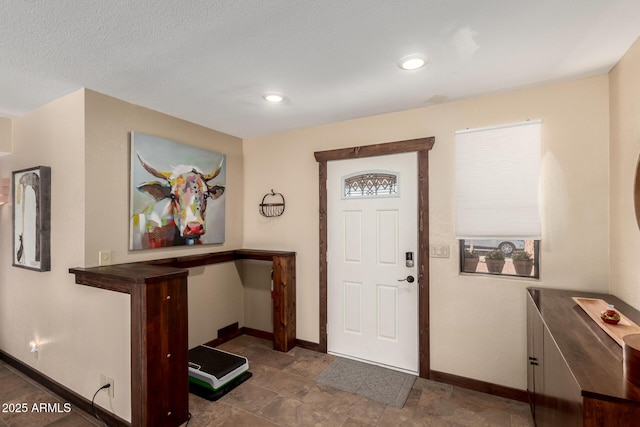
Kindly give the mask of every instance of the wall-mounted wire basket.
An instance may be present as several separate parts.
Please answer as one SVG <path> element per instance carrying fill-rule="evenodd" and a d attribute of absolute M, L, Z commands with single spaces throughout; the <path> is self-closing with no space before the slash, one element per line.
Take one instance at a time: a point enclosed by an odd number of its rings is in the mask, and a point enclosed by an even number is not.
<path fill-rule="evenodd" d="M 266 217 L 277 217 L 282 215 L 285 209 L 285 201 L 284 196 L 280 193 L 275 193 L 272 188 L 270 193 L 265 194 L 259 207 L 260 214 Z"/>

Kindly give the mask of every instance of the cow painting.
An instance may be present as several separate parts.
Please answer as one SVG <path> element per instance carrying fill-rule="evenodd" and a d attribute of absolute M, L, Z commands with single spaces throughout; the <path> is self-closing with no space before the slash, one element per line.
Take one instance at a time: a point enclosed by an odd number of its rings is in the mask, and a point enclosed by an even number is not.
<path fill-rule="evenodd" d="M 150 162 L 146 161 L 139 152 L 135 152 L 135 160 L 154 180 L 145 180 L 135 183 L 135 190 L 147 196 L 147 206 L 131 216 L 131 249 L 149 249 L 185 245 L 196 245 L 204 243 L 218 243 L 205 240 L 208 231 L 207 206 L 216 204 L 225 191 L 225 186 L 217 180 L 224 166 L 224 157 L 215 165 L 206 170 L 192 164 L 179 164 L 163 170 Z"/>

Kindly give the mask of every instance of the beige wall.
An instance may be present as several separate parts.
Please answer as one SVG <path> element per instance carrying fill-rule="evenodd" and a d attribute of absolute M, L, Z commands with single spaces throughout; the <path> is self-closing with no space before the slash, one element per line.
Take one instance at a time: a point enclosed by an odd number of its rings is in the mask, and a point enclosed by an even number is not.
<path fill-rule="evenodd" d="M 98 265 L 98 251 L 106 249 L 113 250 L 113 263 L 128 262 L 181 255 L 185 254 L 185 247 L 154 250 L 128 251 L 129 209 L 129 132 L 135 131 L 226 154 L 227 170 L 225 195 L 227 214 L 224 244 L 188 248 L 188 254 L 240 248 L 242 244 L 242 221 L 238 219 L 238 212 L 243 212 L 243 164 L 241 139 L 92 91 L 86 90 L 86 175 L 87 219 L 85 241 L 85 255 L 87 265 Z"/>
<path fill-rule="evenodd" d="M 542 148 L 543 164 L 542 196 L 543 214 L 542 279 L 537 281 L 459 275 L 457 257 L 431 259 L 430 333 L 432 369 L 521 389 L 526 389 L 525 287 L 532 286 L 606 291 L 608 276 L 608 137 L 608 76 L 592 78 L 484 97 L 244 140 L 245 180 L 245 247 L 292 250 L 297 252 L 297 337 L 318 343 L 318 168 L 313 151 L 433 136 L 436 142 L 430 154 L 430 238 L 432 244 L 448 244 L 455 255 L 457 246 L 454 234 L 454 131 L 461 129 L 479 127 L 539 118 L 543 120 Z M 256 208 L 261 199 L 271 188 L 285 195 L 288 207 L 282 217 L 270 219 L 259 216 Z M 496 179 L 518 179 L 502 176 L 496 170 Z M 592 255 L 605 252 L 601 258 Z"/>
<path fill-rule="evenodd" d="M 121 348 L 112 349 L 108 343 L 128 328 L 129 317 L 109 309 L 125 297 L 114 293 L 97 300 L 93 296 L 96 290 L 76 285 L 68 272 L 68 267 L 84 265 L 85 150 L 84 145 L 84 91 L 78 91 L 13 120 L 14 146 L 12 155 L 0 157 L 0 177 L 11 177 L 11 171 L 42 165 L 51 167 L 52 174 L 51 233 L 51 272 L 38 272 L 12 267 L 12 234 L 11 203 L 0 207 L 0 348 L 46 375 L 89 398 L 98 387 L 99 370 L 111 366 L 103 364 L 107 358 L 121 352 Z M 40 343 L 39 359 L 35 359 L 29 352 L 28 342 L 35 339 Z M 114 375 L 127 370 L 127 366 L 113 366 Z M 126 415 L 128 408 L 120 407 L 119 412 Z"/>
<path fill-rule="evenodd" d="M 67 270 L 71 267 L 97 265 L 99 250 L 111 250 L 113 263 L 117 263 L 238 248 L 242 245 L 243 179 L 242 143 L 240 139 L 91 91 L 81 90 L 14 120 L 14 153 L 0 158 L 0 177 L 10 177 L 13 170 L 39 165 L 52 166 L 52 272 L 38 273 L 11 267 L 11 245 L 1 245 L 0 292 L 0 348 L 60 383 L 90 399 L 99 386 L 101 372 L 114 379 L 115 397 L 110 399 L 103 392 L 95 401 L 125 419 L 130 420 L 130 326 L 129 297 L 123 294 L 77 285 Z M 227 157 L 226 210 L 226 241 L 221 245 L 133 252 L 128 251 L 129 131 L 138 131 L 224 153 Z M 217 329 L 234 322 L 244 323 L 244 291 L 235 262 L 191 269 L 189 277 L 189 343 L 192 347 L 215 338 Z M 11 237 L 11 207 L 6 205 L 0 208 L 0 230 L 3 242 Z M 28 353 L 28 342 L 37 337 L 43 346 L 37 361 Z"/>
<path fill-rule="evenodd" d="M 242 246 L 242 220 L 238 212 L 243 212 L 243 174 L 242 141 L 238 138 L 88 90 L 86 90 L 86 205 L 85 264 L 92 267 L 98 264 L 98 251 L 111 249 L 113 263 L 131 262 L 157 258 L 188 255 L 212 251 L 235 249 Z M 226 154 L 227 169 L 225 194 L 226 216 L 225 244 L 198 247 L 135 251 L 128 251 L 129 209 L 129 134 L 132 130 Z M 237 321 L 243 326 L 243 302 L 244 294 L 238 270 L 234 262 L 191 269 L 189 279 L 189 346 L 193 347 L 215 338 L 217 329 Z"/>
<path fill-rule="evenodd" d="M 253 260 L 241 260 L 235 262 L 239 267 L 244 290 L 244 326 L 250 328 L 268 332 L 273 332 L 273 312 L 271 294 L 271 276 L 272 262 Z"/>
<path fill-rule="evenodd" d="M 113 263 L 119 263 L 239 248 L 242 244 L 242 220 L 238 212 L 243 212 L 243 174 L 242 141 L 238 138 L 88 90 L 86 94 L 86 137 L 85 192 L 86 202 L 84 251 L 86 267 L 98 265 L 98 251 L 111 249 Z M 187 248 L 174 248 L 140 251 L 128 251 L 129 209 L 129 134 L 132 130 L 226 154 L 227 167 L 226 184 L 226 224 L 224 244 Z M 215 338 L 217 329 L 235 322 L 244 323 L 244 291 L 235 262 L 189 269 L 189 348 L 193 347 Z M 127 364 L 130 352 L 128 322 L 111 346 L 116 347 L 111 357 Z M 127 297 L 112 306 L 112 316 L 126 316 L 129 309 Z M 128 385 L 129 371 L 120 371 L 121 377 L 114 380 Z M 103 298 L 107 291 L 95 290 L 95 300 Z"/>
<path fill-rule="evenodd" d="M 12 152 L 12 122 L 10 118 L 0 117 L 0 157 L 4 154 Z"/>
<path fill-rule="evenodd" d="M 611 128 L 610 163 L 611 183 L 610 187 L 611 197 L 611 234 L 610 243 L 611 263 L 610 286 L 611 292 L 640 310 L 640 233 L 634 212 L 634 187 L 636 168 L 640 152 L 640 78 L 640 39 L 629 50 L 610 74 L 611 110 Z"/>

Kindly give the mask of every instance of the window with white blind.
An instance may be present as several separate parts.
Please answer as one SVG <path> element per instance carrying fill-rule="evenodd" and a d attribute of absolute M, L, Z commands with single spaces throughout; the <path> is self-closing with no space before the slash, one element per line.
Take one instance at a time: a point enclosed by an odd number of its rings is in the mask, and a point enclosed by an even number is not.
<path fill-rule="evenodd" d="M 460 242 L 460 271 L 533 277 L 539 277 L 539 242 L 541 235 L 538 192 L 541 156 L 540 149 L 541 119 L 490 127 L 457 131 L 455 135 L 456 151 L 456 235 Z M 532 264 L 531 272 L 520 269 L 516 271 L 515 266 L 522 264 Z M 502 262 L 502 267 L 494 267 L 494 258 Z M 474 270 L 473 259 L 479 260 Z"/>

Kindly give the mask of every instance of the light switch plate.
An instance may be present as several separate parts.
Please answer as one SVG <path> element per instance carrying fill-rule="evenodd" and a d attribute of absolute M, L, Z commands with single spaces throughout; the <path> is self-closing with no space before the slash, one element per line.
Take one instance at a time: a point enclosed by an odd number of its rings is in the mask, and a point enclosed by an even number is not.
<path fill-rule="evenodd" d="M 442 245 L 430 245 L 430 257 L 435 258 L 449 258 L 450 256 L 450 249 L 449 245 L 444 245 L 440 244 Z"/>

